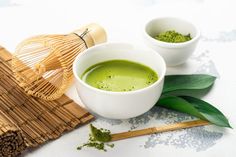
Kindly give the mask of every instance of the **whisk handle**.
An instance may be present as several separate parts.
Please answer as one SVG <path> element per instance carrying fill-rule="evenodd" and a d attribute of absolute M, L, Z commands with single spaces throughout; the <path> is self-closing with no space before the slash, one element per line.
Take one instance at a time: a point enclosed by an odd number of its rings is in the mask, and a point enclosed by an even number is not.
<path fill-rule="evenodd" d="M 102 27 L 99 25 L 95 23 L 93 23 L 86 25 L 79 29 L 74 31 L 73 33 L 74 33 L 81 37 L 85 42 L 88 48 L 89 47 L 94 46 L 94 45 L 102 43 L 107 41 L 107 37 L 106 32 L 103 27 Z"/>

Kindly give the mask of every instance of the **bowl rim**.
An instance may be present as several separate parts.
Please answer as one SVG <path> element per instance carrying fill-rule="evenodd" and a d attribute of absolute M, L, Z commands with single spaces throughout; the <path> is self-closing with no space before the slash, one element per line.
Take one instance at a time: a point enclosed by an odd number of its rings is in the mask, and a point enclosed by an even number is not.
<path fill-rule="evenodd" d="M 199 40 L 199 39 L 201 35 L 200 29 L 193 23 L 187 20 L 181 18 L 168 16 L 169 17 L 157 17 L 152 19 L 147 22 L 146 23 L 144 27 L 144 34 L 152 43 L 157 44 L 159 45 L 157 46 L 168 48 L 177 48 L 184 47 L 190 44 L 191 44 L 196 41 Z M 193 26 L 193 27 L 196 31 L 196 35 L 190 40 L 185 42 L 177 43 L 171 43 L 158 40 L 155 39 L 147 33 L 147 30 L 146 32 L 148 25 L 149 25 L 153 22 L 157 20 L 161 20 L 164 19 L 169 19 L 169 20 L 173 19 L 185 22 Z"/>
<path fill-rule="evenodd" d="M 153 50 L 140 47 L 134 44 L 129 43 L 125 42 L 108 42 L 100 44 L 99 44 L 89 48 L 82 52 L 77 55 L 73 63 L 73 72 L 75 79 L 83 85 L 91 90 L 102 93 L 106 94 L 117 95 L 126 95 L 139 93 L 144 92 L 156 86 L 161 83 L 164 78 L 166 74 L 166 64 L 162 56 L 157 53 Z M 117 45 L 115 44 L 123 45 L 127 45 L 132 46 L 136 49 L 139 49 L 152 52 L 152 53 L 160 58 L 161 64 L 164 66 L 163 71 L 161 77 L 157 72 L 158 76 L 158 80 L 149 86 L 139 89 L 132 91 L 128 91 L 122 92 L 124 91 L 119 92 L 102 90 L 94 87 L 88 84 L 81 79 L 77 74 L 77 63 L 80 57 L 81 57 L 90 51 L 93 51 L 103 46 L 110 45 Z M 130 61 L 134 61 L 132 60 L 130 59 Z M 95 64 L 97 64 L 96 62 Z"/>

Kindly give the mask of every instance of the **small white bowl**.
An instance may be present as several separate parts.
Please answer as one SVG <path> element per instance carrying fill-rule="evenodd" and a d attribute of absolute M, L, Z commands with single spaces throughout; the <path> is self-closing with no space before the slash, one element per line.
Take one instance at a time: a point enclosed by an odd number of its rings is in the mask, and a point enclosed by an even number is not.
<path fill-rule="evenodd" d="M 124 43 L 105 43 L 90 48 L 79 54 L 76 58 L 73 65 L 73 71 L 75 78 L 76 87 L 78 94 L 82 101 L 89 110 L 102 116 L 107 118 L 116 119 L 125 119 L 135 117 L 140 115 L 146 112 L 152 108 L 158 100 L 161 94 L 163 86 L 165 73 L 166 73 L 166 65 L 162 57 L 154 51 L 139 48 L 130 44 Z M 125 92 L 118 92 L 106 91 L 95 88 L 89 85 L 83 81 L 80 77 L 85 70 L 94 64 L 110 60 L 117 60 L 117 59 L 134 61 L 148 66 L 154 70 L 158 75 L 159 79 L 153 84 L 145 88 L 133 91 Z"/>
<path fill-rule="evenodd" d="M 175 66 L 183 63 L 191 56 L 195 49 L 200 37 L 200 32 L 198 28 L 191 23 L 187 21 L 178 18 L 170 17 L 163 17 L 161 18 L 156 18 L 148 22 L 145 26 L 144 36 L 146 44 L 157 52 L 163 57 L 166 62 L 167 66 Z M 154 37 L 158 35 L 159 33 L 168 31 L 171 30 L 175 30 L 175 31 L 185 35 L 190 34 L 190 35 L 192 39 L 188 41 L 180 43 L 170 43 L 157 40 Z"/>

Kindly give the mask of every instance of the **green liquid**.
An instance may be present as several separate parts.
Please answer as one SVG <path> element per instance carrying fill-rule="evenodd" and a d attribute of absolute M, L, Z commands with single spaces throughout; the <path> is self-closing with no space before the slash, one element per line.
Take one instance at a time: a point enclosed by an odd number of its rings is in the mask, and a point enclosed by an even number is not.
<path fill-rule="evenodd" d="M 158 80 L 158 77 L 155 71 L 154 71 L 150 68 L 144 65 L 137 63 L 129 61 L 123 60 L 109 60 L 111 61 L 102 62 L 94 65 L 89 68 L 83 73 L 81 77 L 83 81 L 92 86 L 99 89 L 108 91 L 119 92 L 128 91 L 132 91 L 144 88 L 151 85 L 152 84 Z"/>

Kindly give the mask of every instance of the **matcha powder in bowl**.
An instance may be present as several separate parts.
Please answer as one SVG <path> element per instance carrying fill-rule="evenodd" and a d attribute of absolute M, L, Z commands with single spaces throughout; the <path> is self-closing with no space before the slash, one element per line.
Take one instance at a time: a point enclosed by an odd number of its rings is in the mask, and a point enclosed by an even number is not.
<path fill-rule="evenodd" d="M 183 35 L 173 30 L 171 30 L 169 31 L 163 32 L 159 34 L 154 38 L 156 39 L 164 42 L 175 43 L 179 43 L 188 41 L 192 39 L 190 35 L 191 34 Z"/>

